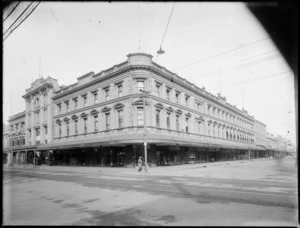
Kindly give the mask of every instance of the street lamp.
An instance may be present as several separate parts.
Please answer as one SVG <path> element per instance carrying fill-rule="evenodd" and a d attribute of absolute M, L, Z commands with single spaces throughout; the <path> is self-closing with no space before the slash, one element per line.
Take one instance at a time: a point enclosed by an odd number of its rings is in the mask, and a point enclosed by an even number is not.
<path fill-rule="evenodd" d="M 145 126 L 146 118 L 146 114 L 145 101 L 145 97 L 151 93 L 148 91 L 142 90 L 138 90 L 144 94 L 141 97 L 143 98 L 143 102 L 144 118 L 143 124 L 144 132 L 144 148 L 145 164 L 145 172 L 147 172 L 147 166 L 148 168 L 147 159 L 147 148 L 146 131 L 146 124 Z"/>

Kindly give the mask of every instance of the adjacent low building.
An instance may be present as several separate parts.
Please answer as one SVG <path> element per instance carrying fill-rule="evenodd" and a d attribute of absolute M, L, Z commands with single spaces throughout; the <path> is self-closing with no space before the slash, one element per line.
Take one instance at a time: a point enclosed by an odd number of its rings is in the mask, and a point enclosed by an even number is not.
<path fill-rule="evenodd" d="M 26 109 L 22 114 L 25 124 L 25 144 L 17 148 L 13 145 L 11 150 L 17 154 L 24 151 L 27 164 L 36 153 L 43 163 L 58 165 L 128 166 L 132 166 L 136 163 L 139 156 L 144 156 L 144 148 L 147 148 L 147 159 L 150 166 L 242 159 L 253 157 L 263 157 L 267 155 L 266 125 L 258 121 L 245 110 L 240 110 L 227 102 L 225 97 L 212 95 L 203 88 L 200 88 L 152 61 L 152 55 L 141 53 L 128 54 L 126 61 L 98 73 L 90 72 L 77 78 L 77 83 L 67 86 L 59 86 L 56 79 L 50 77 L 37 79 L 26 92 L 24 96 Z M 16 125 L 10 117 L 10 126 Z"/>

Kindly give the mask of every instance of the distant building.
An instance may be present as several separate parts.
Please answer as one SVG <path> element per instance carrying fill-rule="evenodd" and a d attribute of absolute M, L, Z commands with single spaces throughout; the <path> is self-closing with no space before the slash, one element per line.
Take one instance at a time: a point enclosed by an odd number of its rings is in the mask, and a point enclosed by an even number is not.
<path fill-rule="evenodd" d="M 225 97 L 212 95 L 203 88 L 198 87 L 161 66 L 153 62 L 151 55 L 140 53 L 128 54 L 126 61 L 98 73 L 90 72 L 77 78 L 77 83 L 67 86 L 59 86 L 56 79 L 50 77 L 38 79 L 34 82 L 23 97 L 26 105 L 25 112 L 18 114 L 20 118 L 9 120 L 12 136 L 17 122 L 25 120 L 25 145 L 13 145 L 14 156 L 19 156 L 25 155 L 25 159 L 16 161 L 31 163 L 35 153 L 45 163 L 63 165 L 125 166 L 134 165 L 139 156 L 144 156 L 144 137 L 147 142 L 148 162 L 151 166 L 242 159 L 251 157 L 263 157 L 267 155 L 266 125 L 256 120 L 244 110 L 240 110 L 227 102 Z M 148 92 L 144 103 L 142 90 Z M 144 134 L 144 123 L 146 127 L 146 134 Z"/>

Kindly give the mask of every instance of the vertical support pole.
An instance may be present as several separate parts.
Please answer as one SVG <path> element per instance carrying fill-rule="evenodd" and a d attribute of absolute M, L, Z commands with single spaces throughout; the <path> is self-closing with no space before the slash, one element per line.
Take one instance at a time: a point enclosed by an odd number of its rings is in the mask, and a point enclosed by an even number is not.
<path fill-rule="evenodd" d="M 146 173 L 148 168 L 147 159 L 147 147 L 146 132 L 146 123 L 145 125 L 146 119 L 146 114 L 145 99 L 145 94 L 144 92 L 143 101 L 144 117 L 144 122 L 143 120 L 144 124 L 144 151 L 145 155 L 144 153 L 145 159 L 145 171 Z"/>
<path fill-rule="evenodd" d="M 35 162 L 36 164 L 35 160 L 36 161 L 35 157 L 36 153 L 35 149 L 33 150 L 34 154 L 34 158 L 33 165 L 35 166 L 36 165 Z"/>
<path fill-rule="evenodd" d="M 27 151 L 26 149 L 25 154 L 25 161 L 27 166 L 28 164 L 28 158 L 27 155 L 28 157 Z"/>
<path fill-rule="evenodd" d="M 20 151 L 17 152 L 18 160 L 18 164 L 20 167 Z"/>

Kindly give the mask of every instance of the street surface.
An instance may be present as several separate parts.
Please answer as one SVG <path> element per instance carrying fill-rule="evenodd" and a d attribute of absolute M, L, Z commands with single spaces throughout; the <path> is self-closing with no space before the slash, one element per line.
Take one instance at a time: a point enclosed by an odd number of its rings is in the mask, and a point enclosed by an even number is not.
<path fill-rule="evenodd" d="M 73 167 L 43 166 L 37 167 L 25 166 L 3 167 L 3 208 L 4 212 L 3 225 L 126 225 L 141 226 L 145 225 L 202 226 L 296 226 L 298 222 L 298 208 L 297 183 L 295 161 L 294 157 L 287 157 L 279 161 L 271 158 L 241 161 L 233 161 L 150 168 L 148 172 L 138 172 L 132 168 L 86 167 Z"/>

